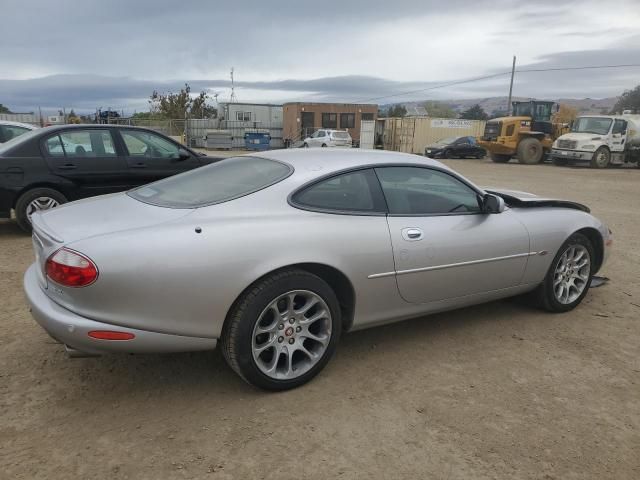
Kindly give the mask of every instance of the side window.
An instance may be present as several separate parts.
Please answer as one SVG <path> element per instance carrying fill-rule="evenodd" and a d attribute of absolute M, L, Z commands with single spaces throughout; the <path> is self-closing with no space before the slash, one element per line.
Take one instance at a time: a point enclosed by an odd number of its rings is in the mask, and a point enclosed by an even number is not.
<path fill-rule="evenodd" d="M 456 144 L 461 145 L 465 145 L 469 143 L 467 137 L 462 137 L 458 139 L 457 139 L 455 143 Z"/>
<path fill-rule="evenodd" d="M 59 135 L 55 135 L 50 137 L 45 140 L 45 148 L 49 156 L 56 157 L 62 157 L 65 155 Z"/>
<path fill-rule="evenodd" d="M 108 130 L 74 130 L 62 132 L 58 135 L 61 141 L 64 149 L 64 154 L 68 157 L 114 157 L 116 154 L 111 134 Z"/>
<path fill-rule="evenodd" d="M 177 158 L 179 149 L 178 146 L 156 134 L 144 131 L 124 130 L 120 132 L 130 156 L 141 156 L 153 158 Z"/>
<path fill-rule="evenodd" d="M 321 137 L 325 137 L 325 132 L 324 130 L 320 130 L 319 132 L 318 130 L 318 135 L 316 136 Z"/>
<path fill-rule="evenodd" d="M 375 185 L 377 181 L 372 170 L 361 170 L 354 172 L 342 174 L 323 180 L 308 187 L 294 195 L 293 201 L 299 205 L 326 210 L 361 212 L 382 212 L 384 208 L 376 204 L 371 189 L 371 185 Z"/>
<path fill-rule="evenodd" d="M 476 141 L 475 137 L 467 137 L 468 143 L 472 145 L 476 145 Z"/>
<path fill-rule="evenodd" d="M 612 134 L 621 134 L 625 132 L 626 131 L 627 123 L 625 120 L 616 119 L 613 127 Z"/>
<path fill-rule="evenodd" d="M 376 169 L 390 213 L 398 215 L 439 215 L 469 213 L 480 213 L 480 207 L 477 193 L 471 188 L 449 174 L 432 169 L 415 167 L 385 167 Z"/>

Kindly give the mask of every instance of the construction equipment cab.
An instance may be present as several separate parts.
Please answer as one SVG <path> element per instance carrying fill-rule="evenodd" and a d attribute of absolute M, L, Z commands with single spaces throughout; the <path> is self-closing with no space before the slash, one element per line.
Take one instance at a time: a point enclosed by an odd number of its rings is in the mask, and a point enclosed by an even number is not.
<path fill-rule="evenodd" d="M 484 134 L 478 141 L 479 145 L 486 149 L 494 162 L 501 163 L 508 162 L 514 155 L 522 164 L 535 164 L 541 162 L 546 154 L 550 151 L 554 140 L 568 129 L 566 125 L 552 123 L 551 118 L 554 102 L 548 101 L 532 101 L 522 102 L 512 102 L 512 116 L 496 118 L 486 122 Z"/>

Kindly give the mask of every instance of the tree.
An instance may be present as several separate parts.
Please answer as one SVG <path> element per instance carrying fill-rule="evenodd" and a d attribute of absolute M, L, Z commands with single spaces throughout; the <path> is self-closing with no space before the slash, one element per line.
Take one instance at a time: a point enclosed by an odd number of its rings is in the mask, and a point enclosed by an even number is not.
<path fill-rule="evenodd" d="M 577 117 L 578 113 L 577 109 L 570 106 L 566 104 L 560 104 L 559 108 L 557 112 L 553 114 L 553 119 L 554 123 L 570 123 Z"/>
<path fill-rule="evenodd" d="M 498 118 L 508 116 L 509 111 L 501 110 L 495 109 L 497 110 L 493 110 L 489 116 L 490 119 Z"/>
<path fill-rule="evenodd" d="M 459 117 L 463 119 L 474 120 L 488 120 L 488 115 L 482 108 L 479 104 L 476 104 L 471 107 L 463 112 Z"/>
<path fill-rule="evenodd" d="M 407 112 L 407 110 L 405 106 L 401 104 L 397 104 L 388 108 L 386 115 L 388 117 L 402 117 L 406 116 Z"/>
<path fill-rule="evenodd" d="M 2 104 L 0 102 L 0 113 L 5 113 L 9 114 L 12 113 L 10 109 Z"/>
<path fill-rule="evenodd" d="M 621 113 L 625 110 L 630 110 L 635 113 L 640 112 L 640 84 L 633 89 L 624 91 L 614 106 L 611 113 Z"/>
<path fill-rule="evenodd" d="M 181 119 L 189 117 L 199 118 L 215 116 L 218 113 L 216 109 L 206 104 L 208 96 L 203 90 L 196 98 L 191 98 L 191 88 L 186 82 L 184 87 L 177 93 L 170 92 L 165 94 L 154 90 L 149 100 L 150 108 L 150 113 L 169 119 Z"/>
<path fill-rule="evenodd" d="M 430 101 L 426 101 L 423 106 L 427 110 L 429 117 L 442 118 L 456 118 L 456 112 L 448 105 L 440 102 Z"/>

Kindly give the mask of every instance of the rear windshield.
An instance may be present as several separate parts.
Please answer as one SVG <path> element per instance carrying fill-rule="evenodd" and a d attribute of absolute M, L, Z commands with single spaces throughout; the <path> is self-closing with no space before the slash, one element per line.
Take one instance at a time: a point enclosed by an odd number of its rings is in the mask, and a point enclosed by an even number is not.
<path fill-rule="evenodd" d="M 43 130 L 37 129 L 31 130 L 23 134 L 13 138 L 5 143 L 0 143 L 0 155 L 10 150 L 16 146 L 28 141 L 31 138 L 39 134 Z"/>
<path fill-rule="evenodd" d="M 350 135 L 347 133 L 349 132 L 333 132 L 332 135 L 335 138 L 342 139 L 346 139 L 350 138 Z"/>
<path fill-rule="evenodd" d="M 163 207 L 178 208 L 193 208 L 225 202 L 257 191 L 279 182 L 290 175 L 293 170 L 290 166 L 276 161 L 249 156 L 229 158 L 204 167 L 199 168 L 129 191 L 128 195 L 142 202 Z"/>

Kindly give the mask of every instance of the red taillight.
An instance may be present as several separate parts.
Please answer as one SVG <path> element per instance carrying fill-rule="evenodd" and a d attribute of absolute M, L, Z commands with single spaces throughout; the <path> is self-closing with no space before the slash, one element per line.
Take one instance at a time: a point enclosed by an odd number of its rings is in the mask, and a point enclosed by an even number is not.
<path fill-rule="evenodd" d="M 62 247 L 47 259 L 45 266 L 45 270 L 46 274 L 50 279 L 59 284 L 70 287 L 83 287 L 91 284 L 98 278 L 98 270 L 94 263 L 87 257 L 77 252 Z"/>
<path fill-rule="evenodd" d="M 99 330 L 97 331 L 89 331 L 88 336 L 95 339 L 106 340 L 130 340 L 135 338 L 134 334 L 128 332 L 110 331 L 105 331 Z"/>

